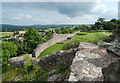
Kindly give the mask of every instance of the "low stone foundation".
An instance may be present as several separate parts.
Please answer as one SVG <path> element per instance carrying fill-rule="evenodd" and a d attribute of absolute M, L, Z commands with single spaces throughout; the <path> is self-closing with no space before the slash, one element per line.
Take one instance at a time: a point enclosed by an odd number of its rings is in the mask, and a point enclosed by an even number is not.
<path fill-rule="evenodd" d="M 71 50 L 64 51 L 62 50 L 54 53 L 48 56 L 45 56 L 41 58 L 38 62 L 39 65 L 44 69 L 48 69 L 53 66 L 57 66 L 56 65 L 58 66 L 62 64 L 66 66 L 67 67 L 69 67 L 72 63 L 74 56 L 75 58 L 75 54 L 77 50 L 78 49 L 69 49 Z"/>

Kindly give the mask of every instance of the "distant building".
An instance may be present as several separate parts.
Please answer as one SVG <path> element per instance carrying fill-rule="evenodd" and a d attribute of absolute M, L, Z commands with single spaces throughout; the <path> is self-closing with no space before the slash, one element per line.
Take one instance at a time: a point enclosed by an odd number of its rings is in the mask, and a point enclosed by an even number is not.
<path fill-rule="evenodd" d="M 25 34 L 26 31 L 19 31 L 19 34 Z"/>
<path fill-rule="evenodd" d="M 51 28 L 47 30 L 53 30 L 57 28 Z"/>
<path fill-rule="evenodd" d="M 18 40 L 22 40 L 23 42 L 23 38 L 22 37 L 18 37 Z"/>

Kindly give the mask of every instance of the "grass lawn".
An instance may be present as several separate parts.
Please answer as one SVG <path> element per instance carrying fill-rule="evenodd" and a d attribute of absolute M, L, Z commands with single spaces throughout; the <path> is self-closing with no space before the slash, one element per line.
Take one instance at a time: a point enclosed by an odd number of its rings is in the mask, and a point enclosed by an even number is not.
<path fill-rule="evenodd" d="M 91 33 L 84 32 L 80 32 L 78 33 L 74 36 L 71 37 L 74 38 L 69 41 L 63 44 L 55 44 L 45 49 L 40 55 L 40 56 L 37 57 L 40 58 L 46 55 L 50 55 L 52 52 L 56 52 L 60 50 L 65 50 L 64 47 L 71 43 L 75 43 L 76 44 L 80 42 L 87 42 L 94 43 L 94 44 L 107 38 L 109 37 L 101 32 Z M 110 31 L 109 33 L 111 34 Z"/>
<path fill-rule="evenodd" d="M 12 35 L 14 32 L 0 32 L 0 37 L 3 37 Z"/>
<path fill-rule="evenodd" d="M 106 32 L 107 34 L 112 35 L 112 33 L 110 32 Z"/>
<path fill-rule="evenodd" d="M 52 52 L 56 52 L 62 49 L 65 45 L 66 44 L 55 44 L 51 46 L 44 50 L 40 55 L 40 56 L 37 57 L 40 58 L 46 55 L 50 55 Z"/>

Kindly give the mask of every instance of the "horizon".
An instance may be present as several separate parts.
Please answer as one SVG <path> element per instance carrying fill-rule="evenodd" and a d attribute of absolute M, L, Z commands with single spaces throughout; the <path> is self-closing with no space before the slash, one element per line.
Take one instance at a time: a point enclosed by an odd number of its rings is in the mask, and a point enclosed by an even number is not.
<path fill-rule="evenodd" d="M 93 25 L 91 24 L 37 24 L 25 25 L 21 25 L 9 24 L 0 24 L 1 25 L 7 25 L 20 26 L 27 26 L 40 25 Z"/>

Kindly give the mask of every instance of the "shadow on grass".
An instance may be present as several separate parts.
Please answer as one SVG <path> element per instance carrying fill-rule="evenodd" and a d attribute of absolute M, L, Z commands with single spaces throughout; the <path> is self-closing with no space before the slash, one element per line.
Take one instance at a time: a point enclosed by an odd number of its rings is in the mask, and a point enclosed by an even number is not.
<path fill-rule="evenodd" d="M 75 35 L 86 35 L 88 34 L 82 33 L 78 33 Z"/>

